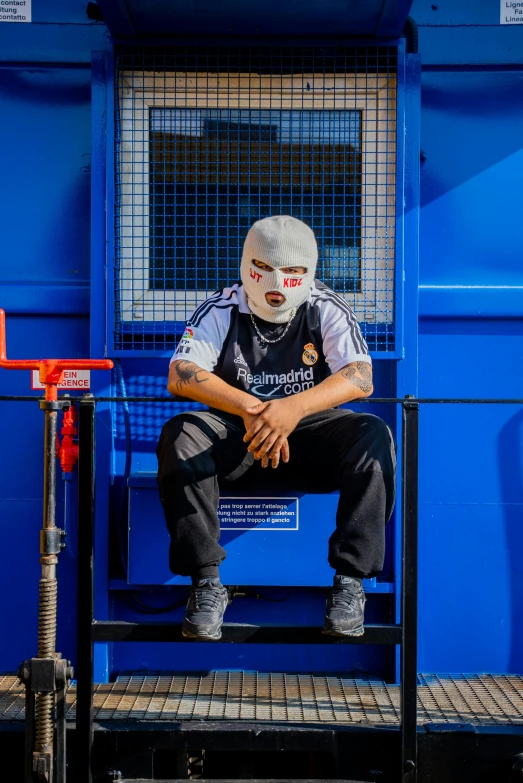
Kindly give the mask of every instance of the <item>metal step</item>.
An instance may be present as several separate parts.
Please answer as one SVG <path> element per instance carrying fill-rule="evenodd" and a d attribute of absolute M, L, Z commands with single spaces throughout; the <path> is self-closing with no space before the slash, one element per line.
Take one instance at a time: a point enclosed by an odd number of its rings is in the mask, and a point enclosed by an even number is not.
<path fill-rule="evenodd" d="M 380 644 L 396 645 L 401 643 L 401 626 L 392 624 L 388 625 L 366 625 L 363 636 L 354 637 L 348 636 L 330 636 L 323 634 L 321 627 L 309 626 L 262 626 L 247 624 L 224 623 L 222 627 L 222 638 L 217 643 L 252 643 L 285 644 Z M 165 642 L 181 641 L 194 644 L 196 640 L 189 640 L 181 635 L 182 624 L 153 622 L 143 623 L 116 621 L 95 621 L 92 626 L 92 640 L 96 642 L 124 641 Z"/>

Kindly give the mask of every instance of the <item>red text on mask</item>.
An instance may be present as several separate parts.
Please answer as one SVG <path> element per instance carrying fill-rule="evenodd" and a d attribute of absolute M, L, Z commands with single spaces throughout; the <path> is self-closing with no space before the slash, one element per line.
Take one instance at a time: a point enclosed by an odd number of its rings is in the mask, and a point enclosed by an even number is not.
<path fill-rule="evenodd" d="M 249 271 L 250 271 L 250 277 L 254 279 L 257 283 L 258 282 L 260 281 L 262 276 L 260 273 L 256 272 L 251 268 Z"/>
<path fill-rule="evenodd" d="M 284 288 L 292 288 L 297 287 L 302 285 L 302 278 L 284 278 L 283 285 Z"/>

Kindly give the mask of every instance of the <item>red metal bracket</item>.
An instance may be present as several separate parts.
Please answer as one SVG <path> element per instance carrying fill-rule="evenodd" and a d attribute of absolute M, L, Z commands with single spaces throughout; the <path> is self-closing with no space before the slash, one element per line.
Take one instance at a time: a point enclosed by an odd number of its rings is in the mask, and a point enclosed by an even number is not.
<path fill-rule="evenodd" d="M 68 370 L 91 369 L 113 369 L 113 361 L 106 359 L 101 360 L 81 359 L 36 359 L 8 360 L 6 354 L 6 338 L 5 315 L 4 309 L 0 309 L 0 367 L 7 369 L 20 369 L 39 370 L 39 380 L 45 387 L 45 399 L 49 401 L 57 400 L 57 386 L 63 379 L 63 371 Z"/>

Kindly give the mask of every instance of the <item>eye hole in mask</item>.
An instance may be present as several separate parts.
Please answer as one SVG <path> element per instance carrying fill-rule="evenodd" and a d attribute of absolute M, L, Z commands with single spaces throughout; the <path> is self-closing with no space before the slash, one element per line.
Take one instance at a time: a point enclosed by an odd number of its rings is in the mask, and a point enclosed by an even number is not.
<path fill-rule="evenodd" d="M 299 266 L 301 267 L 285 267 L 280 270 L 283 274 L 287 275 L 296 276 L 302 276 L 308 274 L 308 269 L 305 267 Z"/>
<path fill-rule="evenodd" d="M 252 259 L 251 262 L 252 266 L 259 270 L 268 272 L 272 272 L 275 270 L 271 266 L 263 262 L 259 261 L 256 259 Z"/>

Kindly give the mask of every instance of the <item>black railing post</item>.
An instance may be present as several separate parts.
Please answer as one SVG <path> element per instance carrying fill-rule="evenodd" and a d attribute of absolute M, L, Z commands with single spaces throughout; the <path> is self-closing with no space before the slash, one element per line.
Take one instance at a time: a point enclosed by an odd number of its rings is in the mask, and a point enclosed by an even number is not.
<path fill-rule="evenodd" d="M 93 695 L 93 667 L 94 649 L 91 630 L 94 617 L 94 585 L 93 562 L 94 528 L 95 402 L 91 395 L 84 395 L 79 406 L 79 451 L 78 474 L 78 570 L 77 667 L 76 746 L 77 770 L 75 780 L 79 783 L 92 783 Z"/>
<path fill-rule="evenodd" d="M 402 738 L 402 767 L 403 783 L 415 783 L 417 779 L 417 573 L 418 547 L 418 433 L 419 407 L 418 403 L 407 399 L 402 405 L 402 498 L 403 502 L 402 515 L 402 599 L 401 692 Z"/>

